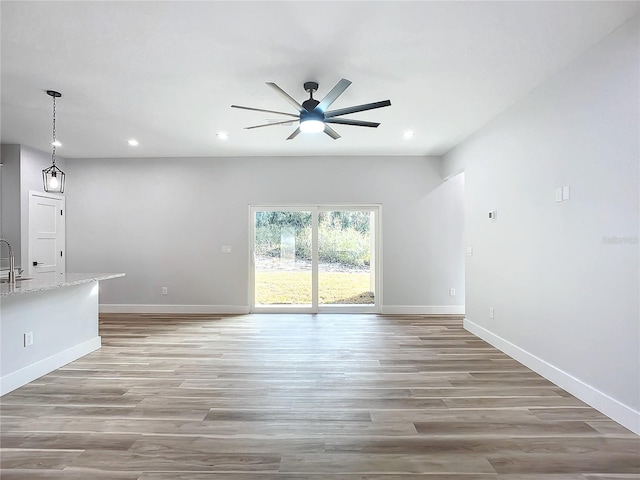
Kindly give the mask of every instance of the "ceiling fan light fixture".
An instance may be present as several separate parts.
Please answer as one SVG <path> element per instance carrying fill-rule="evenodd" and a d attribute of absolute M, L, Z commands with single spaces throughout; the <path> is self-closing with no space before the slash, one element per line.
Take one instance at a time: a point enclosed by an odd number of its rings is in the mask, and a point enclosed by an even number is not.
<path fill-rule="evenodd" d="M 300 115 L 300 131 L 304 133 L 318 133 L 323 132 L 325 128 L 324 119 L 324 114 L 316 110 L 303 110 Z"/>
<path fill-rule="evenodd" d="M 324 131 L 325 126 L 323 121 L 315 119 L 307 119 L 300 122 L 300 128 L 301 132 L 306 133 L 319 133 Z"/>

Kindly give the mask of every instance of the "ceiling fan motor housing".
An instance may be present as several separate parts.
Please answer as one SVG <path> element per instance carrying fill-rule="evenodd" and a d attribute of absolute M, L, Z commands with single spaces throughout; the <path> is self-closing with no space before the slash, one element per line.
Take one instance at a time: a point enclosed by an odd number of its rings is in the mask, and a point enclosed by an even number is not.
<path fill-rule="evenodd" d="M 311 98 L 307 100 L 302 103 L 303 108 L 309 112 L 313 111 L 317 106 L 320 102 L 317 100 Z"/>
<path fill-rule="evenodd" d="M 300 116 L 300 122 L 310 121 L 314 120 L 324 122 L 326 116 L 322 112 L 318 110 L 314 110 L 315 106 L 310 110 L 305 107 L 306 111 L 301 111 Z"/>

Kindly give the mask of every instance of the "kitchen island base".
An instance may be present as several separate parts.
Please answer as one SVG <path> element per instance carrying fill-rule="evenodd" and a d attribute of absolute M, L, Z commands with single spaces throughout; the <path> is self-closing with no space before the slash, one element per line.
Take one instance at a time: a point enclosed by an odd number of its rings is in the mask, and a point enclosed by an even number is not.
<path fill-rule="evenodd" d="M 35 284 L 29 291 L 27 285 L 19 286 L 25 291 L 17 292 L 4 292 L 0 300 L 0 396 L 10 392 L 101 347 L 101 338 L 98 331 L 99 283 L 97 279 L 85 279 L 80 282 L 68 282 L 60 283 L 57 288 L 35 288 Z"/>

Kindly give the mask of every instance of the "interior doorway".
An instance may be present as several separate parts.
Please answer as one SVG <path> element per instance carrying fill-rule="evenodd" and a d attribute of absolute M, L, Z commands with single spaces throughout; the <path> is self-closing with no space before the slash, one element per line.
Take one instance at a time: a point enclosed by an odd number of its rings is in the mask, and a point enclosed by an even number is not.
<path fill-rule="evenodd" d="M 285 312 L 357 312 L 378 313 L 381 302 L 380 275 L 380 207 L 373 205 L 315 205 L 311 206 L 252 206 L 250 210 L 251 239 L 250 300 L 252 311 Z"/>
<path fill-rule="evenodd" d="M 29 191 L 29 211 L 28 276 L 44 279 L 53 280 L 65 274 L 65 197 L 49 193 Z"/>

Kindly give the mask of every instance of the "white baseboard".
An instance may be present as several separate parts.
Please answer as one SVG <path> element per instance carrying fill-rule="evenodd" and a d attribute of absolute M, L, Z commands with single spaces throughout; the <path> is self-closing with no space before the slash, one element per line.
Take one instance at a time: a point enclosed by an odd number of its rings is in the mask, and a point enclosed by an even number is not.
<path fill-rule="evenodd" d="M 491 332 L 469 320 L 465 318 L 463 325 L 465 329 L 487 342 L 542 376 L 635 433 L 640 435 L 640 412 L 633 409 L 591 386 L 577 378 Z"/>
<path fill-rule="evenodd" d="M 74 346 L 56 354 L 41 360 L 21 369 L 6 375 L 0 379 L 0 396 L 8 393 L 67 364 L 101 348 L 101 337 L 97 336 L 80 344 Z"/>
<path fill-rule="evenodd" d="M 168 314 L 176 313 L 183 314 L 247 314 L 251 312 L 250 306 L 228 305 L 176 305 L 154 304 L 100 304 L 99 309 L 100 313 L 135 313 Z M 429 315 L 464 315 L 464 306 L 403 306 L 394 305 L 390 306 L 382 306 L 381 313 L 386 314 Z M 267 309 L 259 309 L 260 312 L 271 311 Z M 353 312 L 357 312 L 356 308 Z"/>
<path fill-rule="evenodd" d="M 416 305 L 418 306 L 410 305 L 383 305 L 381 309 L 381 314 L 394 314 L 417 315 L 464 315 L 465 311 L 464 305 L 460 306 L 449 306 L 427 305 Z"/>
<path fill-rule="evenodd" d="M 174 313 L 183 314 L 247 314 L 251 311 L 248 306 L 228 305 L 177 305 L 155 304 L 99 304 L 99 313 L 140 313 L 163 314 L 170 314 Z"/>

